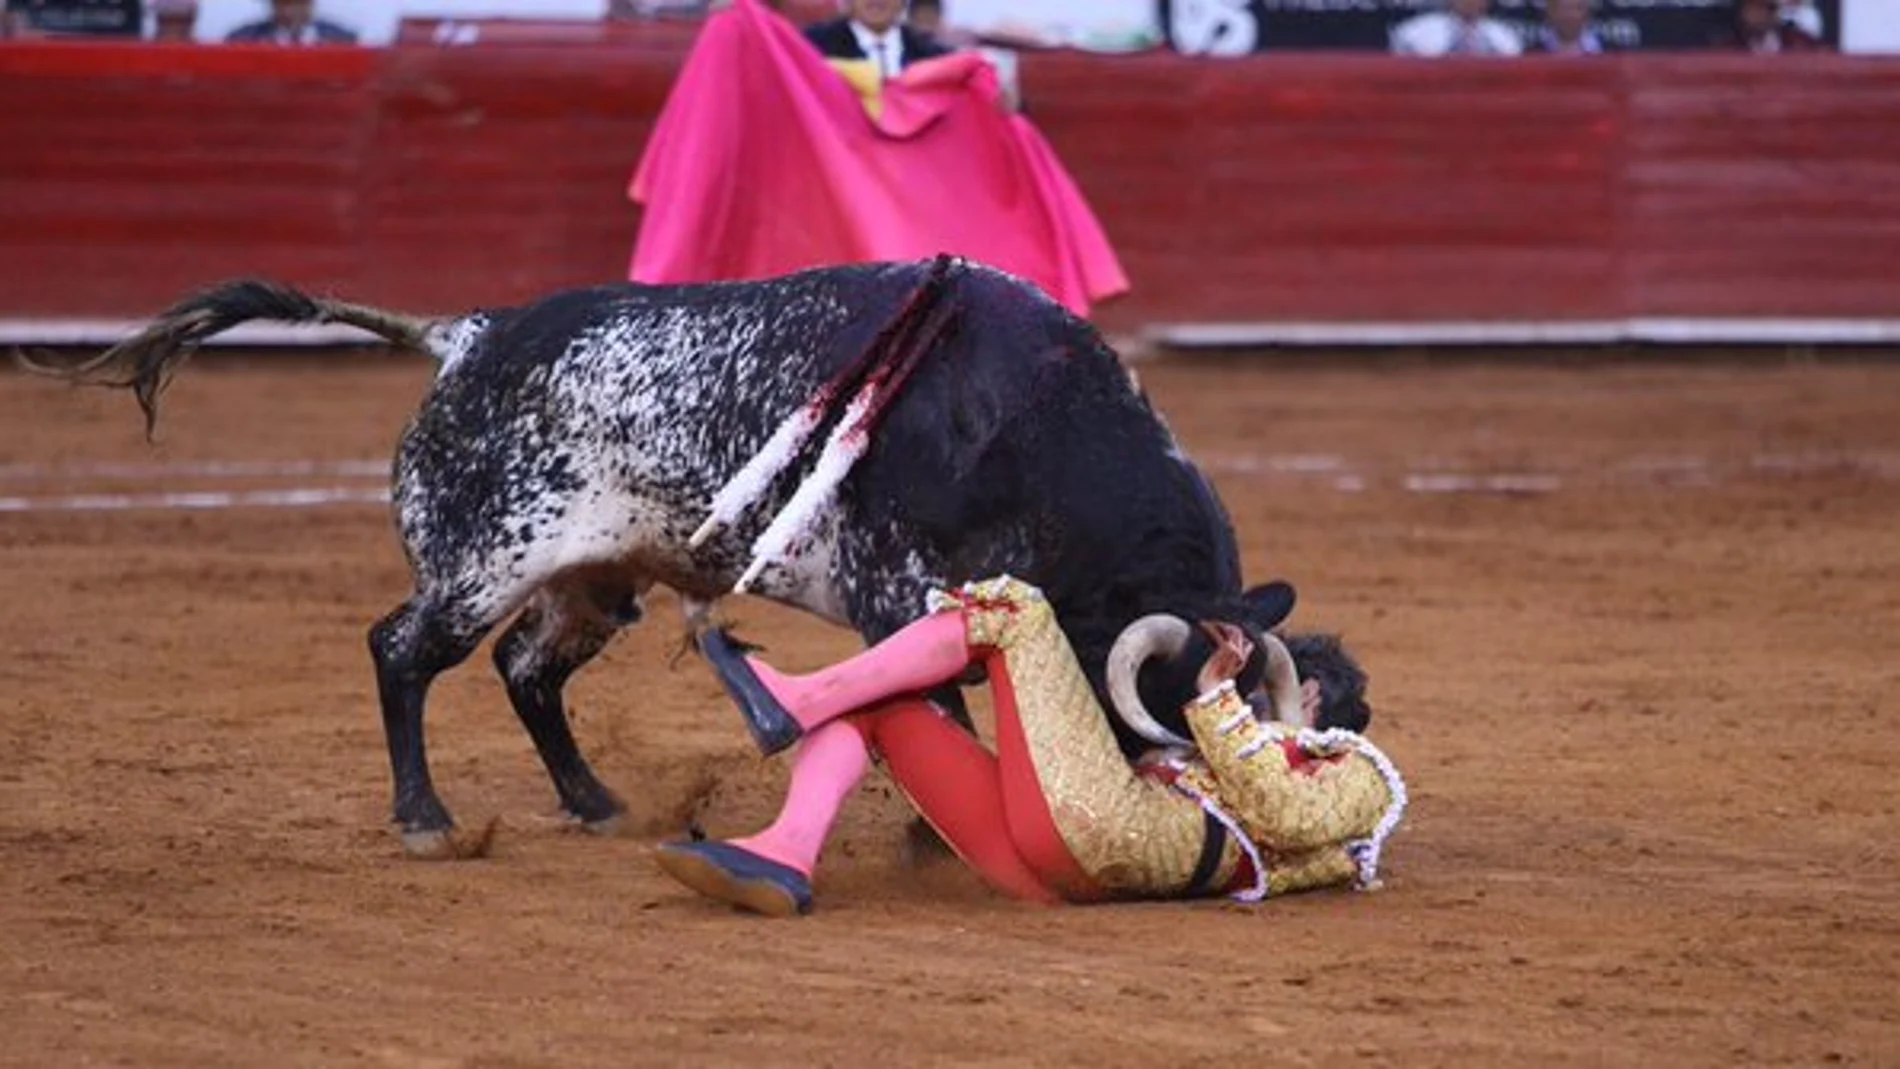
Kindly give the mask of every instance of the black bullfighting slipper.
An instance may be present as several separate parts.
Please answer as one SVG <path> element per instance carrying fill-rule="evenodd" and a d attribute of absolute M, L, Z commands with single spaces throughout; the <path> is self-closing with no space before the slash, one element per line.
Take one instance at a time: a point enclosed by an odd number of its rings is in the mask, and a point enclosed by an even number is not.
<path fill-rule="evenodd" d="M 753 912 L 776 917 L 791 917 L 810 913 L 814 904 L 809 880 L 797 870 L 720 840 L 664 843 L 655 853 L 660 867 L 677 881 L 704 895 Z"/>
<path fill-rule="evenodd" d="M 803 729 L 765 685 L 745 659 L 744 653 L 753 648 L 735 639 L 721 627 L 702 631 L 698 637 L 698 647 L 740 710 L 759 750 L 766 757 L 787 749 L 803 735 Z"/>

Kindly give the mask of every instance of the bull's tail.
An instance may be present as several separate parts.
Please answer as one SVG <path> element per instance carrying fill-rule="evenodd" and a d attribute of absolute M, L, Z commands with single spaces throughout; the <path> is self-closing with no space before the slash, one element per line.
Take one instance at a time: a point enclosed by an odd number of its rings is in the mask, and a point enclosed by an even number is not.
<path fill-rule="evenodd" d="M 314 298 L 298 290 L 258 280 L 241 280 L 220 285 L 188 298 L 168 309 L 142 331 L 97 355 L 66 365 L 47 364 L 19 354 L 19 362 L 29 370 L 81 383 L 132 389 L 145 416 L 147 438 L 152 436 L 157 421 L 158 400 L 177 367 L 207 339 L 253 319 L 295 323 L 341 323 L 367 330 L 398 346 L 427 351 L 426 334 L 434 322 L 371 307 Z"/>

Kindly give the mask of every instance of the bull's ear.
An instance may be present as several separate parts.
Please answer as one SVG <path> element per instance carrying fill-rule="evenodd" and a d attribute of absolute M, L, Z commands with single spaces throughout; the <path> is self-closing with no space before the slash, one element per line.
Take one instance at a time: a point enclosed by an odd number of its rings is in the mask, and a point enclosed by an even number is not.
<path fill-rule="evenodd" d="M 1275 580 L 1247 590 L 1243 595 L 1243 601 L 1247 609 L 1250 621 L 1263 631 L 1270 631 L 1284 621 L 1294 609 L 1297 599 L 1296 589 L 1285 580 Z"/>

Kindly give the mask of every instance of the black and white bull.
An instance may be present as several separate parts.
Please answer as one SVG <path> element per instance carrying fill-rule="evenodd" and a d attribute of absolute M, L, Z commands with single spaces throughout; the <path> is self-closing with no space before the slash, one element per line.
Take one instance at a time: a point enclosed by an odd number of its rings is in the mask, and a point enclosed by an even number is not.
<path fill-rule="evenodd" d="M 623 809 L 578 751 L 563 708 L 564 683 L 639 615 L 642 596 L 657 583 L 674 588 L 697 614 L 747 576 L 747 591 L 880 639 L 921 615 L 928 589 L 1007 571 L 1044 589 L 1104 701 L 1103 662 L 1125 625 L 1155 611 L 1273 625 L 1291 606 L 1283 583 L 1243 591 L 1232 524 L 1217 497 L 1099 334 L 1027 283 L 990 269 L 941 258 L 934 262 L 843 266 L 753 282 L 675 286 L 613 285 L 559 293 L 531 304 L 432 321 L 326 300 L 260 282 L 230 283 L 181 302 L 137 336 L 64 374 L 134 388 L 152 427 L 158 395 L 176 364 L 202 340 L 249 319 L 348 323 L 433 355 L 441 369 L 396 450 L 392 500 L 415 583 L 412 596 L 369 630 L 394 781 L 394 815 L 407 851 L 424 857 L 453 853 L 452 819 L 432 784 L 424 743 L 424 697 L 437 675 L 465 660 L 494 627 L 514 617 L 492 651 L 511 700 L 569 813 L 591 826 L 611 822 Z M 814 407 L 814 399 L 902 362 L 908 379 L 888 382 L 862 455 L 788 551 L 748 576 L 756 541 L 821 461 L 808 448 L 755 488 L 753 506 L 703 530 L 710 502 L 800 410 L 836 423 L 845 398 Z M 1142 688 L 1161 721 L 1182 703 L 1198 658 L 1144 673 Z M 1362 677 L 1330 697 L 1323 723 L 1363 727 Z M 1131 750 L 1141 742 L 1116 722 Z"/>

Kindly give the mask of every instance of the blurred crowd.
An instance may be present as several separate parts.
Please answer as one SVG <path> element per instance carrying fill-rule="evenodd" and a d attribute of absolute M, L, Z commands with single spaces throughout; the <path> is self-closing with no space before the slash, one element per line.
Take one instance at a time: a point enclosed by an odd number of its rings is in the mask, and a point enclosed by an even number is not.
<path fill-rule="evenodd" d="M 1420 14 L 1396 25 L 1391 32 L 1391 50 L 1398 54 L 1430 56 L 1459 55 L 1513 56 L 1527 53 L 1582 56 L 1609 52 L 1615 48 L 1597 24 L 1594 0 L 1544 0 L 1540 20 L 1527 26 L 1493 18 L 1490 0 L 1446 0 L 1440 10 Z M 1711 28 L 1710 48 L 1757 53 L 1771 53 L 1819 50 L 1825 48 L 1823 19 L 1812 0 L 1730 0 Z"/>
<path fill-rule="evenodd" d="M 265 0 L 259 3 L 259 18 L 229 31 L 224 40 L 234 43 L 265 43 L 289 46 L 358 44 L 358 35 L 353 29 L 317 15 L 317 0 Z M 143 0 L 144 37 L 150 40 L 188 42 L 196 40 L 199 6 L 196 0 Z M 35 17 L 35 4 L 30 0 L 0 0 L 0 38 L 40 37 L 45 31 Z"/>
<path fill-rule="evenodd" d="M 1498 19 L 1492 11 L 1492 0 L 1443 0 L 1442 8 L 1413 16 L 1391 28 L 1391 51 L 1407 55 L 1592 55 L 1615 50 L 1601 30 L 1596 0 L 1544 0 L 1540 19 L 1529 23 Z M 892 26 L 901 26 L 900 40 L 890 46 L 899 54 L 915 54 L 919 40 L 944 49 L 976 46 L 976 35 L 945 23 L 941 0 L 841 0 L 768 0 L 768 4 L 809 28 L 825 27 L 809 35 L 823 49 L 871 48 L 869 29 L 879 42 Z M 1825 48 L 1825 27 L 1813 0 L 1728 0 L 1711 26 L 1709 48 L 1758 53 L 1813 51 Z M 355 44 L 359 37 L 353 29 L 319 16 L 317 0 L 259 0 L 259 18 L 228 33 L 226 41 L 294 46 Z M 145 37 L 175 42 L 196 40 L 197 0 L 145 0 Z M 730 0 L 608 0 L 608 18 L 625 19 L 702 14 L 721 7 Z M 0 0 L 0 37 L 22 38 L 40 35 L 31 0 Z M 849 58 L 877 59 L 868 53 Z"/>

